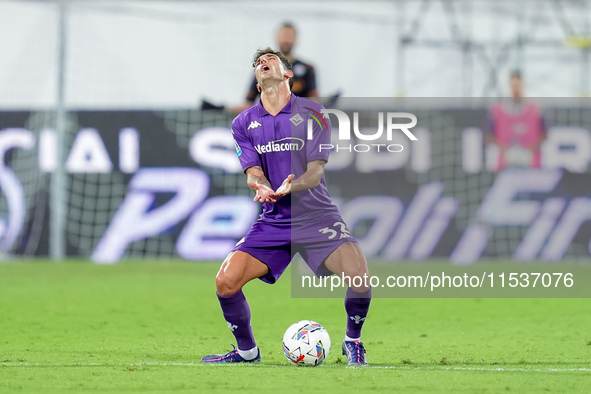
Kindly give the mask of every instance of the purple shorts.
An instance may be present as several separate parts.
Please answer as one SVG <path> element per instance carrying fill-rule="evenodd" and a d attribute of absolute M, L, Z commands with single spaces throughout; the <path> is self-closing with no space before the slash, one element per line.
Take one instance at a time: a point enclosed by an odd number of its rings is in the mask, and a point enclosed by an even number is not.
<path fill-rule="evenodd" d="M 287 268 L 295 254 L 298 252 L 317 276 L 329 276 L 334 274 L 323 264 L 327 257 L 341 245 L 348 242 L 359 242 L 350 234 L 341 216 L 331 216 L 317 217 L 312 221 L 306 221 L 294 223 L 288 223 L 257 221 L 243 239 L 239 241 L 232 251 L 242 251 L 265 263 L 269 268 L 269 272 L 260 279 L 268 283 L 275 283 Z"/>

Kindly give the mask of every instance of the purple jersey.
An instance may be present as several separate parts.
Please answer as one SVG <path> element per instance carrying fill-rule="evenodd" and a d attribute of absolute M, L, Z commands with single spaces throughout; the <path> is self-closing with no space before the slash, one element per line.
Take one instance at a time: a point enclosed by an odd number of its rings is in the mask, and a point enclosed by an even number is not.
<path fill-rule="evenodd" d="M 315 111 L 319 113 L 323 106 L 315 102 L 292 94 L 290 101 L 275 117 L 268 113 L 260 102 L 238 115 L 231 124 L 239 160 L 244 170 L 254 166 L 261 166 L 273 190 L 277 189 L 290 174 L 294 174 L 296 180 L 307 171 L 307 163 L 316 160 L 328 161 L 328 150 L 320 151 L 320 144 L 330 144 L 330 123 L 327 118 L 324 128 L 314 122 L 313 139 L 307 140 L 307 113 Z M 319 185 L 314 188 L 291 194 L 280 199 L 275 203 L 263 203 L 262 221 L 287 222 L 311 219 L 320 215 L 339 215 L 337 207 L 332 204 L 323 176 Z"/>

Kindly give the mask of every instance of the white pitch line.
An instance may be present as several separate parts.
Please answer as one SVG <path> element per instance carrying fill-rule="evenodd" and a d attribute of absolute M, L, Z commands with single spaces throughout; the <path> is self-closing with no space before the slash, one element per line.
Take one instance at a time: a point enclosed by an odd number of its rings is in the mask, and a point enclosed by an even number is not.
<path fill-rule="evenodd" d="M 409 366 L 395 366 L 369 365 L 361 368 L 366 369 L 386 369 L 410 371 L 415 370 L 432 371 L 455 371 L 498 372 L 591 372 L 591 368 L 539 368 L 485 367 L 457 367 L 435 366 L 419 366 L 415 367 Z M 96 363 L 76 364 L 63 364 L 57 363 L 53 364 L 33 363 L 22 363 L 0 362 L 0 367 L 4 366 L 9 367 L 26 367 L 30 366 L 37 367 L 108 367 L 118 366 L 120 367 L 139 366 L 170 366 L 193 367 L 209 367 L 224 366 L 219 364 L 191 363 L 161 363 L 151 362 L 129 363 L 105 364 Z M 342 365 L 323 365 L 322 368 L 353 368 L 357 369 L 360 367 L 351 367 Z M 288 365 L 275 365 L 253 364 L 251 366 L 276 367 L 291 367 Z"/>

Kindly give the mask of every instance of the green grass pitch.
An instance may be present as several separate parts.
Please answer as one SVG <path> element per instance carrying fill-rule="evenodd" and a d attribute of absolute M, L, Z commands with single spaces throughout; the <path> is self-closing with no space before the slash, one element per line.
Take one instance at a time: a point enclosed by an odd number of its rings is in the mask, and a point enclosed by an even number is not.
<path fill-rule="evenodd" d="M 389 392 L 413 393 L 434 392 L 466 393 L 591 392 L 591 311 L 588 299 L 374 299 L 363 335 L 370 367 L 348 368 L 340 351 L 346 319 L 341 299 L 291 299 L 289 276 L 272 286 L 256 281 L 244 287 L 253 315 L 253 327 L 264 361 L 256 365 L 203 365 L 198 362 L 203 355 L 230 350 L 234 340 L 223 319 L 215 294 L 214 277 L 220 263 L 154 262 L 126 262 L 111 266 L 100 266 L 81 261 L 54 263 L 39 261 L 0 264 L 0 392 L 162 392 Z M 316 368 L 304 368 L 288 365 L 281 351 L 281 337 L 291 323 L 303 319 L 317 320 L 328 329 L 334 347 L 326 363 Z"/>

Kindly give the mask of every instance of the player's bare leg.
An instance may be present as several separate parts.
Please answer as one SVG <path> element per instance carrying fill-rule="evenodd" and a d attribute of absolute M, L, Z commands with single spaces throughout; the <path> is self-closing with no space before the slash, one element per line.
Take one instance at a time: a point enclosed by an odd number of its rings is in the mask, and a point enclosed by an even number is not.
<path fill-rule="evenodd" d="M 257 347 L 253 335 L 250 321 L 251 317 L 249 305 L 242 291 L 242 287 L 250 281 L 265 275 L 269 269 L 264 263 L 250 255 L 241 251 L 235 251 L 230 253 L 222 264 L 216 278 L 216 286 L 218 298 L 225 318 L 237 341 L 238 349 L 223 355 L 211 355 L 202 358 L 202 362 L 217 363 L 260 361 L 260 352 Z"/>
<path fill-rule="evenodd" d="M 358 243 L 349 242 L 341 245 L 332 253 L 328 257 L 325 262 L 326 267 L 332 272 L 338 275 L 343 275 L 351 277 L 358 277 L 362 278 L 369 273 L 366 259 Z M 355 283 L 351 283 L 351 288 L 360 293 L 368 291 L 369 287 L 363 286 L 369 283 L 369 279 L 359 286 L 355 286 Z"/>
<path fill-rule="evenodd" d="M 216 289 L 218 294 L 222 296 L 230 296 L 240 291 L 245 284 L 252 280 L 268 274 L 268 269 L 267 265 L 247 253 L 240 251 L 234 251 L 229 254 L 224 261 L 221 266 L 216 277 Z"/>
<path fill-rule="evenodd" d="M 347 277 L 351 278 L 351 283 L 345 297 L 345 309 L 348 317 L 347 322 L 346 335 L 342 346 L 344 356 L 346 353 L 349 365 L 363 365 L 367 364 L 365 360 L 365 350 L 362 342 L 360 342 L 361 330 L 367 316 L 371 300 L 371 288 L 368 286 L 369 282 L 369 274 L 366 260 L 358 243 L 345 243 L 338 248 L 329 256 L 325 262 L 328 269 L 339 276 L 343 275 Z M 354 278 L 368 278 L 363 280 L 358 279 L 354 281 Z"/>

